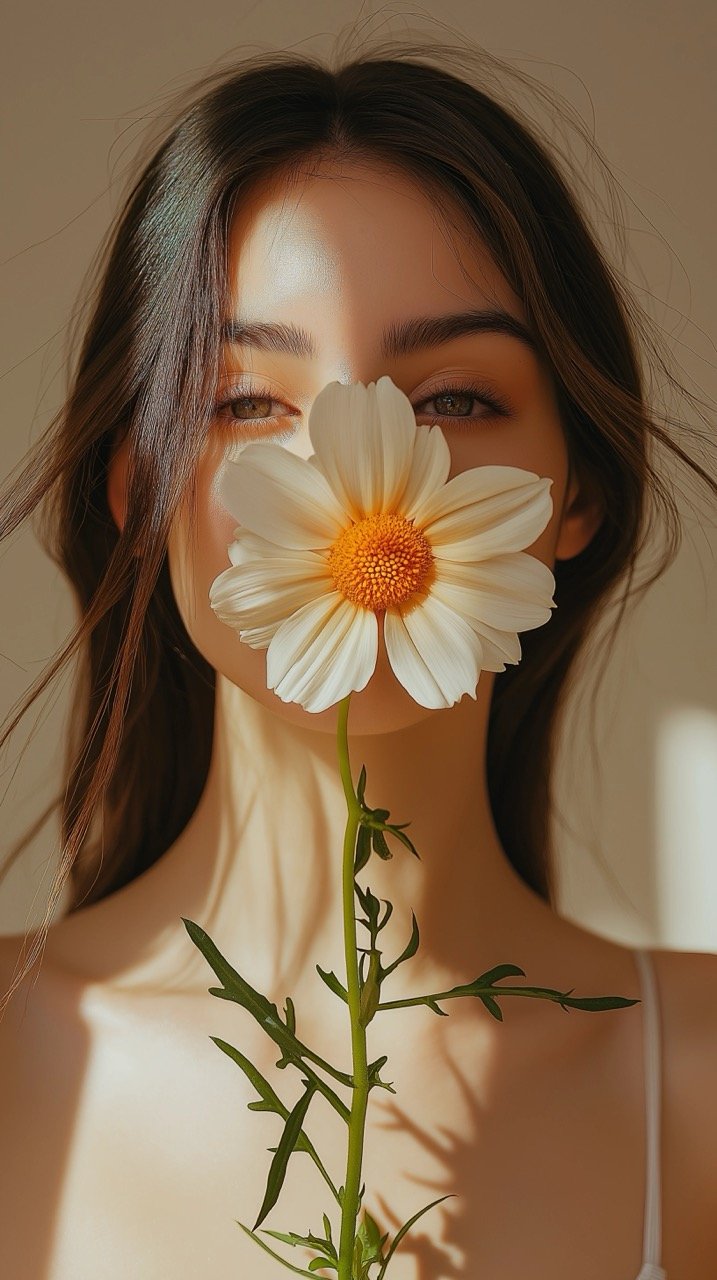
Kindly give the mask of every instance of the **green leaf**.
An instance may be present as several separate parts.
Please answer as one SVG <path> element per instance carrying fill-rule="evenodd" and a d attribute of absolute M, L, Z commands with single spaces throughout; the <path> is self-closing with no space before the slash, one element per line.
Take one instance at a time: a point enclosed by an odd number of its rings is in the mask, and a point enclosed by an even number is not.
<path fill-rule="evenodd" d="M 370 830 L 361 824 L 358 829 L 356 843 L 356 854 L 354 864 L 354 874 L 357 874 L 366 864 L 369 860 L 371 851 Z"/>
<path fill-rule="evenodd" d="M 426 1003 L 429 1008 L 438 1015 L 446 1017 L 449 1016 L 445 1011 L 441 1009 L 434 998 L 430 997 L 426 997 Z"/>
<path fill-rule="evenodd" d="M 388 1060 L 388 1055 L 383 1055 L 373 1062 L 368 1064 L 367 1069 L 368 1082 L 371 1087 L 377 1086 L 382 1087 L 395 1094 L 396 1090 L 393 1087 L 392 1083 L 385 1082 L 380 1079 L 379 1072 Z"/>
<path fill-rule="evenodd" d="M 289 1114 L 289 1108 L 283 1103 L 269 1083 L 252 1063 L 235 1047 L 215 1036 L 209 1037 L 243 1070 L 260 1095 L 261 1100 L 247 1103 L 247 1108 L 256 1111 L 271 1111 L 286 1119 Z M 302 1130 L 297 1141 L 296 1150 L 306 1152 L 311 1158 L 334 1195 L 337 1195 L 334 1184 L 312 1142 Z M 343 1102 L 333 1092 L 328 1085 L 318 1079 L 317 1086 L 347 1124 L 350 1120 L 350 1112 Z M 309 1073 L 311 1069 L 304 1065 L 304 1069 Z"/>
<path fill-rule="evenodd" d="M 296 1020 L 294 1004 L 292 998 L 287 995 L 284 1010 L 284 1018 L 289 1031 L 293 1034 L 296 1028 Z"/>
<path fill-rule="evenodd" d="M 248 1109 L 259 1111 L 271 1111 L 286 1117 L 288 1110 L 281 1101 L 271 1085 L 245 1055 L 235 1047 L 216 1036 L 208 1037 L 242 1069 L 261 1097 L 262 1101 L 254 1101 L 247 1104 Z"/>
<path fill-rule="evenodd" d="M 483 993 L 479 997 L 488 1011 L 492 1014 L 493 1017 L 502 1022 L 503 1020 L 503 1013 L 495 999 L 487 994 Z"/>
<path fill-rule="evenodd" d="M 224 984 L 224 988 L 210 988 L 210 993 L 238 1003 L 249 1012 L 287 1056 L 298 1060 L 304 1048 L 280 1018 L 276 1005 L 255 989 L 228 963 L 206 932 L 196 922 L 182 918 L 189 936 L 202 953 L 215 973 Z"/>
<path fill-rule="evenodd" d="M 262 1232 L 287 1243 L 293 1246 L 300 1244 L 309 1247 L 315 1247 L 316 1238 L 309 1233 L 303 1236 L 294 1232 L 282 1232 L 274 1229 L 262 1228 Z M 319 1245 L 323 1245 L 324 1242 L 319 1239 Z"/>
<path fill-rule="evenodd" d="M 418 949 L 420 938 L 417 922 L 415 915 L 412 910 L 412 931 L 410 939 L 404 950 L 398 958 L 390 965 L 384 969 L 383 974 L 384 978 L 396 969 L 400 964 L 414 955 Z"/>
<path fill-rule="evenodd" d="M 317 971 L 322 979 L 330 989 L 342 999 L 346 1003 L 348 1003 L 348 996 L 347 991 L 333 971 L 328 972 L 323 970 L 320 965 L 316 964 Z"/>
<path fill-rule="evenodd" d="M 367 918 L 367 921 L 360 920 L 369 930 L 373 936 L 377 926 L 380 909 L 380 900 L 371 892 L 369 887 L 364 891 L 358 883 L 354 881 L 355 885 L 355 889 Z"/>
<path fill-rule="evenodd" d="M 638 999 L 629 999 L 617 996 L 571 998 L 567 995 L 559 1002 L 563 1007 L 567 1006 L 583 1010 L 598 1011 L 627 1007 L 642 1002 Z"/>
<path fill-rule="evenodd" d="M 380 932 L 386 925 L 393 911 L 393 905 L 388 899 L 382 899 L 386 907 L 385 915 L 377 925 L 377 932 Z"/>
<path fill-rule="evenodd" d="M 301 1276 L 308 1276 L 310 1280 L 315 1280 L 314 1274 L 302 1268 L 293 1265 L 273 1250 L 252 1230 L 239 1221 L 235 1220 L 236 1224 L 240 1226 L 244 1232 L 248 1235 L 266 1252 L 290 1271 Z"/>
<path fill-rule="evenodd" d="M 259 1214 L 254 1224 L 253 1230 L 262 1222 L 278 1199 L 285 1177 L 289 1158 L 296 1145 L 300 1135 L 303 1120 L 316 1087 L 313 1081 L 305 1080 L 306 1089 L 290 1113 L 285 1125 L 283 1133 L 270 1167 L 265 1195 Z"/>
<path fill-rule="evenodd" d="M 406 836 L 401 828 L 398 825 L 394 824 L 387 828 L 387 829 L 407 847 L 414 856 L 420 860 L 420 856 L 410 839 Z M 404 824 L 401 826 L 407 826 L 411 823 Z"/>
<path fill-rule="evenodd" d="M 192 921 L 182 918 L 189 934 L 224 984 L 224 988 L 209 988 L 210 993 L 235 1002 L 247 1009 L 282 1051 L 282 1057 L 276 1066 L 284 1066 L 290 1063 L 306 1070 L 302 1058 L 308 1058 L 343 1084 L 353 1086 L 353 1076 L 335 1068 L 302 1043 L 285 1024 L 279 1015 L 277 1007 L 242 978 L 224 958 L 204 930 Z"/>
<path fill-rule="evenodd" d="M 391 1245 L 376 1280 L 382 1280 L 389 1262 L 393 1254 L 397 1248 L 401 1240 L 419 1218 L 430 1209 L 444 1200 L 450 1197 L 455 1193 L 451 1193 L 435 1200 L 421 1209 L 401 1227 L 391 1244 Z"/>
<path fill-rule="evenodd" d="M 504 963 L 498 965 L 481 975 L 470 985 L 475 986 L 482 986 L 491 985 L 495 982 L 506 976 L 525 976 L 525 971 L 518 966 L 510 963 Z"/>
<path fill-rule="evenodd" d="M 364 799 L 364 795 L 366 780 L 366 768 L 364 764 L 362 766 L 357 784 L 356 794 L 359 802 L 363 807 Z"/>
<path fill-rule="evenodd" d="M 366 1027 L 374 1017 L 380 1000 L 381 972 L 381 952 L 373 949 L 370 951 L 368 976 L 362 986 L 359 1007 L 359 1022 L 361 1026 Z M 361 956 L 362 962 L 365 960 L 365 956 Z"/>
<path fill-rule="evenodd" d="M 286 1233 L 270 1229 L 262 1228 L 263 1232 L 281 1240 L 293 1246 L 300 1245 L 311 1248 L 318 1248 L 330 1261 L 338 1261 L 336 1251 L 332 1243 L 309 1232 L 303 1236 L 293 1232 Z M 328 1265 L 323 1258 L 318 1260 L 320 1265 Z"/>
<path fill-rule="evenodd" d="M 390 860 L 393 856 L 386 842 L 383 832 L 378 829 L 372 829 L 371 835 L 374 852 L 383 860 Z"/>
<path fill-rule="evenodd" d="M 365 1209 L 364 1218 L 359 1229 L 364 1245 L 364 1261 L 369 1262 L 383 1262 L 382 1249 L 383 1244 L 388 1237 L 388 1233 L 381 1236 L 379 1227 L 369 1212 Z"/>

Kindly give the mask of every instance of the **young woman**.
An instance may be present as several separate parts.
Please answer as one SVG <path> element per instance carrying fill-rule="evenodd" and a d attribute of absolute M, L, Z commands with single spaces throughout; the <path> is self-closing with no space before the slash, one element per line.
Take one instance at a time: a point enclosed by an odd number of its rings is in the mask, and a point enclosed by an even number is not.
<path fill-rule="evenodd" d="M 562 700 L 589 637 L 614 597 L 624 606 L 646 532 L 657 512 L 676 540 L 676 505 L 650 454 L 658 446 L 693 468 L 716 497 L 717 482 L 680 448 L 644 395 L 640 315 L 596 243 L 556 157 L 518 113 L 480 86 L 488 62 L 447 48 L 415 57 L 395 47 L 333 66 L 287 54 L 263 55 L 203 82 L 153 146 L 110 236 L 66 406 L 3 505 L 4 533 L 51 497 L 47 544 L 76 591 L 82 622 L 44 682 L 75 652 L 84 656 L 62 801 L 64 853 L 47 920 L 66 881 L 72 897 L 66 916 L 36 932 L 22 968 L 20 937 L 2 939 L 0 1251 L 4 1274 L 25 1280 L 238 1274 L 273 1280 L 282 1270 L 235 1225 L 255 1220 L 279 1126 L 276 1116 L 246 1110 L 257 1093 L 208 1036 L 228 1039 L 287 1094 L 275 1048 L 247 1014 L 206 994 L 214 978 L 179 919 L 201 923 L 237 970 L 279 1006 L 291 994 L 302 1039 L 324 1056 L 349 1053 L 346 1008 L 320 983 L 315 966 L 343 971 L 339 862 L 346 812 L 335 752 L 336 707 L 312 715 L 267 688 L 265 651 L 249 648 L 210 608 L 209 586 L 226 565 L 236 521 L 220 500 L 226 460 L 251 439 L 275 440 L 306 459 L 313 452 L 307 424 L 313 399 L 329 381 L 368 383 L 387 373 L 412 401 L 418 422 L 439 423 L 451 451 L 451 473 L 497 463 L 552 478 L 553 516 L 528 551 L 554 571 L 556 608 L 548 624 L 523 634 L 520 662 L 480 676 L 476 694 L 438 711 L 417 705 L 393 676 L 382 640 L 375 677 L 350 702 L 349 738 L 354 774 L 366 764 L 369 802 L 406 821 L 422 858 L 373 859 L 364 882 L 395 906 L 383 939 L 388 954 L 405 946 L 413 909 L 422 931 L 418 955 L 394 974 L 391 998 L 446 989 L 506 960 L 523 967 L 528 984 L 641 1000 L 629 1008 L 590 1014 L 507 997 L 501 1024 L 470 1000 L 454 1001 L 442 1020 L 421 1006 L 380 1015 L 369 1027 L 370 1050 L 386 1055 L 396 1094 L 371 1093 L 364 1160 L 367 1208 L 391 1233 L 425 1202 L 453 1192 L 406 1237 L 388 1269 L 392 1280 L 477 1276 L 498 1280 L 705 1280 L 715 1266 L 717 962 L 712 954 L 633 951 L 562 919 L 555 909 L 550 834 L 551 762 Z M 269 1228 L 317 1230 L 326 1197 L 313 1165 L 295 1154 Z M 317 1103 L 308 1126 L 319 1153 L 343 1159 L 344 1135 Z M 40 955 L 39 982 L 19 992 Z"/>

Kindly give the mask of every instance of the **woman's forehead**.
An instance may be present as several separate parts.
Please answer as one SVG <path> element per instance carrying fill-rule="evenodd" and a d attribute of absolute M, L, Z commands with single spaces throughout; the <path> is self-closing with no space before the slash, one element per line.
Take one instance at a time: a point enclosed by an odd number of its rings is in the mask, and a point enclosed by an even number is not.
<path fill-rule="evenodd" d="M 395 312 L 422 314 L 428 310 L 458 310 L 465 306 L 497 306 L 524 320 L 524 309 L 485 247 L 460 210 L 446 209 L 447 199 L 426 193 L 411 176 L 383 168 L 371 170 L 362 165 L 324 174 L 264 182 L 245 198 L 232 219 L 228 248 L 228 282 L 232 313 L 273 315 L 277 308 L 320 304 L 328 311 L 355 309 L 357 320 Z"/>

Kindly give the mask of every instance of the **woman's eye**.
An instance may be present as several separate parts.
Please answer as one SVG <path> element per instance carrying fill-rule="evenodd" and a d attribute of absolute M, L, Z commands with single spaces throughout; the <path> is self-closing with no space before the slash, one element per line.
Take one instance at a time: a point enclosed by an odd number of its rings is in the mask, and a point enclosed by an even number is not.
<path fill-rule="evenodd" d="M 272 439 L 287 440 L 295 433 L 294 425 L 287 431 L 269 433 L 265 430 L 255 430 L 255 428 L 263 428 L 270 422 L 297 416 L 287 405 L 273 397 L 269 389 L 248 387 L 243 389 L 233 388 L 225 398 L 216 407 L 217 416 L 221 421 L 234 425 L 241 425 L 243 438 L 268 438 L 270 433 Z M 272 407 L 281 408 L 284 412 L 271 414 Z"/>
<path fill-rule="evenodd" d="M 479 387 L 445 387 L 434 391 L 432 396 L 422 401 L 416 408 L 416 415 L 427 405 L 435 405 L 438 409 L 438 413 L 427 413 L 432 423 L 442 424 L 447 421 L 458 423 L 458 427 L 494 416 L 507 416 L 510 411 L 507 403 L 487 388 Z M 478 413 L 472 410 L 476 403 L 483 405 L 488 412 Z"/>
<path fill-rule="evenodd" d="M 235 421 L 244 422 L 262 422 L 268 420 L 273 416 L 291 416 L 286 414 L 272 415 L 270 411 L 272 406 L 278 405 L 282 403 L 267 394 L 246 393 L 240 396 L 235 396 L 226 400 L 219 406 L 220 410 L 226 408 L 228 412 L 228 417 Z M 235 406 L 248 407 L 245 417 L 243 412 L 235 412 Z"/>
<path fill-rule="evenodd" d="M 509 416 L 511 407 L 491 389 L 482 386 L 460 387 L 445 386 L 435 390 L 432 395 L 414 406 L 416 416 L 428 417 L 430 424 L 456 424 L 458 428 L 468 429 L 469 424 L 496 416 Z M 245 436 L 260 435 L 266 437 L 266 430 L 253 431 L 249 428 L 263 428 L 270 422 L 300 416 L 289 405 L 273 397 L 268 387 L 248 387 L 241 389 L 235 387 L 217 407 L 218 418 L 233 424 L 241 424 Z M 293 427 L 288 431 L 272 433 L 272 438 L 288 439 L 297 428 Z M 426 411 L 425 406 L 434 405 L 438 412 Z M 476 404 L 483 405 L 483 412 L 473 411 Z M 272 408 L 280 408 L 284 412 L 271 414 Z"/>

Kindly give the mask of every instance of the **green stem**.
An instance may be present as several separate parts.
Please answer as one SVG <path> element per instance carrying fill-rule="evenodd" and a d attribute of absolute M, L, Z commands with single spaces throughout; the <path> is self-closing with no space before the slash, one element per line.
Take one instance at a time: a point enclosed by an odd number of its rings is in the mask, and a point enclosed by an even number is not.
<path fill-rule="evenodd" d="M 347 728 L 350 694 L 339 702 L 337 740 L 340 772 L 348 808 L 348 815 L 344 839 L 342 873 L 343 921 L 348 1003 L 351 1025 L 353 1080 L 346 1174 L 344 1186 L 340 1236 L 338 1280 L 351 1280 L 367 1105 L 369 1092 L 366 1038 L 366 1028 L 359 1023 L 360 991 L 354 895 L 355 874 L 354 869 L 356 838 L 361 811 L 353 788 L 348 749 Z"/>

